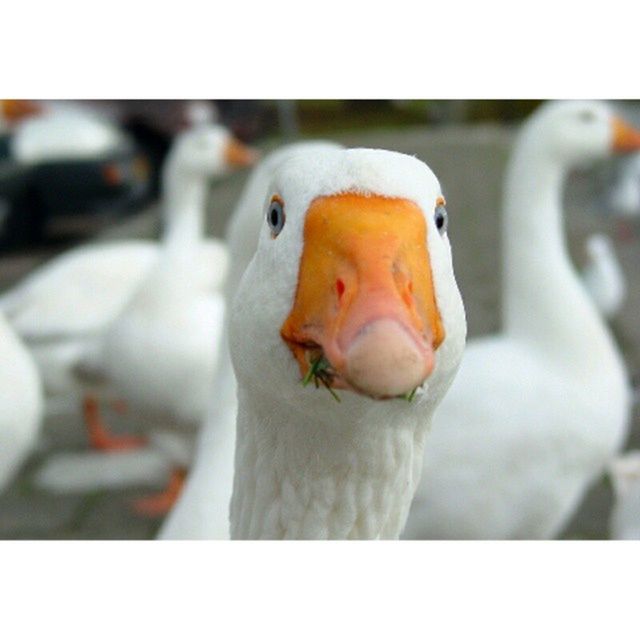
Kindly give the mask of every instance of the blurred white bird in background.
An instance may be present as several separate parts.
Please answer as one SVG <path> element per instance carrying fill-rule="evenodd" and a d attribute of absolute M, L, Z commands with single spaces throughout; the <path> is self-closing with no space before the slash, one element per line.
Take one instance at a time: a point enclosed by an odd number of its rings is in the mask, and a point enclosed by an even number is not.
<path fill-rule="evenodd" d="M 221 175 L 238 165 L 247 166 L 255 160 L 255 153 L 232 138 L 226 129 L 218 125 L 200 124 L 177 138 L 166 162 L 163 174 L 163 208 L 171 224 L 164 236 L 158 259 L 134 295 L 100 338 L 98 347 L 85 357 L 75 370 L 81 378 L 102 380 L 115 396 L 123 399 L 131 410 L 133 419 L 150 434 L 154 441 L 174 462 L 177 469 L 167 492 L 139 504 L 140 509 L 153 515 L 167 510 L 177 494 L 184 470 L 189 465 L 194 432 L 204 418 L 209 400 L 217 362 L 224 307 L 222 289 L 226 268 L 226 250 L 222 242 L 208 240 L 209 260 L 203 262 L 204 226 L 208 181 L 212 176 Z"/>
<path fill-rule="evenodd" d="M 52 261 L 6 295 L 5 306 L 14 310 L 16 320 L 25 335 L 36 334 L 30 343 L 50 383 L 49 388 L 56 396 L 75 401 L 89 390 L 114 398 L 100 368 L 102 337 L 113 321 L 123 322 L 122 316 L 128 304 L 143 284 L 146 298 L 153 298 L 155 289 L 174 291 L 160 297 L 164 301 L 172 296 L 172 304 L 178 304 L 175 291 L 179 289 L 182 303 L 194 294 L 205 302 L 216 300 L 226 274 L 226 251 L 220 241 L 202 238 L 208 179 L 253 162 L 255 153 L 239 143 L 220 125 L 199 122 L 176 139 L 164 169 L 162 212 L 165 226 L 162 242 L 140 241 L 119 241 L 80 248 Z M 114 456 L 102 459 L 83 454 L 59 454 L 49 459 L 35 480 L 42 486 L 56 491 L 105 488 L 111 486 L 113 477 L 120 484 L 155 484 L 158 473 L 146 473 L 147 469 L 166 469 L 166 456 L 156 451 L 143 450 L 138 460 L 132 451 L 122 461 Z M 143 444 L 142 439 L 127 435 L 113 436 L 101 420 L 97 394 L 85 397 L 84 406 L 92 443 L 99 448 L 110 450 L 126 449 Z M 206 308 L 202 326 L 215 326 L 217 314 Z M 157 310 L 166 309 L 156 296 Z M 77 314 L 68 314 L 69 307 L 78 310 Z M 209 337 L 214 345 L 216 340 L 214 331 Z M 207 354 L 213 353 L 207 341 Z M 181 449 L 180 458 L 188 455 Z"/>
<path fill-rule="evenodd" d="M 77 406 L 88 389 L 86 381 L 80 381 L 73 371 L 80 361 L 97 348 L 100 336 L 123 309 L 158 259 L 160 246 L 156 241 L 122 240 L 79 247 L 61 255 L 38 268 L 0 297 L 0 307 L 33 354 L 40 369 L 48 399 L 47 408 L 52 411 L 66 411 Z M 167 170 L 163 212 L 165 231 L 170 234 L 175 217 L 181 215 L 183 194 L 181 167 L 194 159 L 186 158 L 186 150 L 180 153 L 174 151 L 171 171 Z M 112 436 L 98 418 L 96 397 L 89 395 L 83 402 L 91 443 L 101 449 L 119 449 L 139 445 L 141 439 L 130 436 Z M 196 277 L 203 282 L 210 282 L 215 289 L 224 279 L 224 252 L 218 240 L 202 242 Z M 210 168 L 210 176 L 218 175 L 227 160 L 230 166 L 243 166 L 251 156 L 243 146 L 230 139 L 226 158 L 218 159 L 220 166 Z M 198 122 L 190 132 L 192 137 L 206 139 L 209 130 L 220 131 L 220 126 Z M 62 112 L 65 118 L 73 120 L 76 116 L 74 109 Z M 80 121 L 87 118 L 85 111 L 80 111 Z"/>
<path fill-rule="evenodd" d="M 577 165 L 640 148 L 640 133 L 623 122 L 604 103 L 573 101 L 542 105 L 522 126 L 509 161 L 505 189 L 503 232 L 503 288 L 504 330 L 499 334 L 472 340 L 467 347 L 459 374 L 435 416 L 420 483 L 405 532 L 407 538 L 465 538 L 469 539 L 550 538 L 560 533 L 592 483 L 603 473 L 608 462 L 624 444 L 629 424 L 631 395 L 628 376 L 622 356 L 593 301 L 589 297 L 568 255 L 563 227 L 562 190 L 568 170 Z"/>

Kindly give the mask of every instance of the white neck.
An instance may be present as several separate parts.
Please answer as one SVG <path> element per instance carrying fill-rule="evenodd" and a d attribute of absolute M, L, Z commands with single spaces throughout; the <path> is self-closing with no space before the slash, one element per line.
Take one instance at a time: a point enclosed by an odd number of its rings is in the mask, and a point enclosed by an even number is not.
<path fill-rule="evenodd" d="M 234 487 L 231 505 L 231 537 L 238 539 L 355 539 L 397 538 L 406 520 L 422 467 L 424 440 L 431 420 L 425 421 L 422 413 L 416 412 L 416 420 L 409 425 L 404 411 L 396 412 L 404 416 L 395 420 L 373 422 L 364 416 L 357 424 L 351 418 L 347 424 L 321 423 L 307 415 L 279 408 L 267 400 L 257 402 L 253 396 L 239 389 L 238 413 Z"/>
<path fill-rule="evenodd" d="M 505 278 L 504 329 L 508 334 L 536 343 L 538 348 L 562 358 L 565 362 L 588 377 L 606 361 L 618 360 L 617 352 L 608 331 L 573 266 L 567 249 L 563 225 L 562 192 L 566 171 L 560 164 L 554 164 L 535 148 L 528 139 L 519 144 L 509 164 L 506 184 L 503 229 L 504 256 L 503 273 Z"/>
<path fill-rule="evenodd" d="M 187 174 L 174 163 L 169 163 L 165 169 L 163 183 L 163 200 L 165 228 L 163 236 L 163 242 L 167 252 L 171 256 L 188 254 L 199 247 L 204 235 L 204 226 L 207 191 L 207 182 L 204 177 Z"/>

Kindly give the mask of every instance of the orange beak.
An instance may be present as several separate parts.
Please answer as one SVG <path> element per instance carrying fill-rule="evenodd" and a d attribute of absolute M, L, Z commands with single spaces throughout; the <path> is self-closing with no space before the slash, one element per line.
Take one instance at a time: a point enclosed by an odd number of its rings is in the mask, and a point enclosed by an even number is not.
<path fill-rule="evenodd" d="M 613 132 L 613 139 L 612 148 L 615 153 L 628 153 L 640 150 L 640 132 L 622 119 L 618 117 L 614 117 L 612 122 Z"/>
<path fill-rule="evenodd" d="M 302 377 L 307 376 L 312 362 L 323 356 L 329 366 L 323 370 L 322 384 L 335 388 L 349 389 L 376 398 L 390 398 L 410 393 L 430 375 L 434 365 L 434 352 L 444 339 L 444 330 L 436 304 L 428 250 L 426 221 L 419 207 L 410 200 L 348 193 L 316 198 L 307 211 L 304 230 L 304 245 L 299 269 L 296 296 L 290 313 L 281 328 L 281 334 L 298 362 Z"/>
<path fill-rule="evenodd" d="M 257 151 L 245 145 L 236 139 L 232 137 L 227 144 L 224 153 L 225 162 L 230 166 L 235 167 L 248 167 L 254 164 L 259 156 Z"/>
<path fill-rule="evenodd" d="M 5 99 L 7 100 L 0 100 L 0 110 L 8 122 L 16 122 L 26 117 L 39 114 L 42 112 L 42 108 L 38 105 L 28 100 Z"/>

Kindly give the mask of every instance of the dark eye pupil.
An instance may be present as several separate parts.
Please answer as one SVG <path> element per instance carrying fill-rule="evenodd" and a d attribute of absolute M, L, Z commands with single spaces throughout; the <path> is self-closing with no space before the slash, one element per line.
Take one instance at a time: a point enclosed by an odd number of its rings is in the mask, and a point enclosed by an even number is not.
<path fill-rule="evenodd" d="M 285 217 L 282 204 L 277 201 L 272 202 L 268 211 L 267 218 L 273 237 L 277 236 L 283 228 L 285 220 Z"/>
<path fill-rule="evenodd" d="M 446 209 L 441 204 L 436 207 L 434 219 L 436 226 L 440 233 L 444 234 L 446 230 L 447 224 L 447 216 Z"/>

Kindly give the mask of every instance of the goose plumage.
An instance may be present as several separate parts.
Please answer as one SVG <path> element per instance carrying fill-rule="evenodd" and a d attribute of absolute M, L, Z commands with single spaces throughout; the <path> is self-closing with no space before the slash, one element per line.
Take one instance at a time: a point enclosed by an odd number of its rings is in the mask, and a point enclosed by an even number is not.
<path fill-rule="evenodd" d="M 561 202 L 562 188 L 568 170 L 577 164 L 605 157 L 613 151 L 629 151 L 640 146 L 640 135 L 616 117 L 606 104 L 574 101 L 548 104 L 540 108 L 521 129 L 509 161 L 504 198 L 503 243 L 504 304 L 503 332 L 470 341 L 459 374 L 436 415 L 426 451 L 423 472 L 404 535 L 409 538 L 552 538 L 561 532 L 587 490 L 625 440 L 629 421 L 630 391 L 624 362 L 610 333 L 570 261 L 565 240 Z"/>
<path fill-rule="evenodd" d="M 356 149 L 319 152 L 292 158 L 279 167 L 267 193 L 257 250 L 243 275 L 232 305 L 229 321 L 229 344 L 238 386 L 238 406 L 234 485 L 230 514 L 232 538 L 396 538 L 401 531 L 419 477 L 425 439 L 431 417 L 455 375 L 464 347 L 466 328 L 463 305 L 454 277 L 440 185 L 431 170 L 416 158 L 382 150 Z M 324 384 L 302 386 L 301 381 L 325 358 Z M 337 403 L 325 386 L 340 395 Z"/>
<path fill-rule="evenodd" d="M 38 268 L 0 297 L 0 308 L 33 355 L 39 368 L 50 408 L 75 406 L 88 386 L 74 373 L 82 361 L 91 360 L 107 327 L 119 316 L 159 259 L 160 245 L 157 241 L 125 240 L 88 245 L 68 251 Z M 183 185 L 184 167 L 193 161 L 187 144 L 176 144 L 164 175 L 163 211 L 164 233 L 171 235 L 174 221 L 180 217 L 187 198 Z M 215 292 L 221 288 L 226 270 L 226 251 L 218 240 L 207 240 L 200 243 L 197 250 L 199 257 L 190 270 L 190 277 Z M 245 166 L 253 161 L 253 154 L 230 138 L 230 151 L 226 159 L 220 158 L 211 175 L 219 174 L 227 162 L 229 166 Z M 178 137 L 178 142 L 188 135 L 195 146 L 211 132 L 223 131 L 218 125 L 199 124 Z"/>

